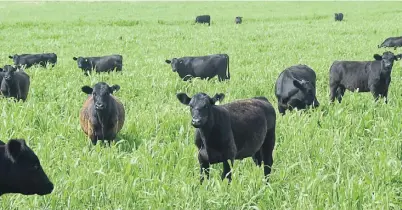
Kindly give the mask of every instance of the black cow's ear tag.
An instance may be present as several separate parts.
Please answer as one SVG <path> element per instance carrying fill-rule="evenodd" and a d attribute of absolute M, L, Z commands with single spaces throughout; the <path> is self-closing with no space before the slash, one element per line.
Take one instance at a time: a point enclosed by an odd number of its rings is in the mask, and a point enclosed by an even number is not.
<path fill-rule="evenodd" d="M 215 102 L 215 105 L 220 105 L 220 101 L 219 100 Z"/>

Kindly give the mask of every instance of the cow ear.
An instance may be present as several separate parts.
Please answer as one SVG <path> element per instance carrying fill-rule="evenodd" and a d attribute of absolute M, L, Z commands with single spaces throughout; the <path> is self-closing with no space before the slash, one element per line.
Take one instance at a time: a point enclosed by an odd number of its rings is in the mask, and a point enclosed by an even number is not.
<path fill-rule="evenodd" d="M 88 86 L 84 86 L 81 88 L 83 92 L 87 94 L 91 94 L 93 91 L 94 90 L 90 87 Z"/>
<path fill-rule="evenodd" d="M 25 140 L 21 139 L 11 139 L 6 145 L 6 153 L 7 153 L 9 158 L 13 161 L 11 162 L 16 162 L 18 159 L 20 155 L 24 150 L 26 146 Z"/>
<path fill-rule="evenodd" d="M 378 54 L 374 54 L 374 56 L 373 56 L 375 60 L 379 61 L 382 60 L 382 56 Z"/>
<path fill-rule="evenodd" d="M 188 97 L 186 93 L 180 93 L 176 94 L 177 99 L 182 103 L 182 104 L 187 105 L 190 103 L 191 99 L 192 98 Z"/>
<path fill-rule="evenodd" d="M 109 87 L 111 95 L 113 92 L 117 92 L 120 88 L 120 86 L 118 85 L 114 85 L 110 87 Z"/>
<path fill-rule="evenodd" d="M 402 59 L 402 54 L 399 54 L 395 56 L 395 60 L 399 60 Z"/>
<path fill-rule="evenodd" d="M 73 60 L 77 60 L 78 58 L 77 57 L 73 57 Z"/>
<path fill-rule="evenodd" d="M 301 85 L 300 81 L 296 80 L 293 80 L 293 85 L 299 89 L 303 90 L 304 88 L 302 84 Z"/>
<path fill-rule="evenodd" d="M 211 99 L 211 104 L 215 104 L 218 100 L 220 102 L 225 98 L 225 94 L 221 93 L 218 94 L 218 93 L 212 98 Z"/>
<path fill-rule="evenodd" d="M 169 60 L 165 60 L 166 63 L 170 64 L 172 62 Z"/>

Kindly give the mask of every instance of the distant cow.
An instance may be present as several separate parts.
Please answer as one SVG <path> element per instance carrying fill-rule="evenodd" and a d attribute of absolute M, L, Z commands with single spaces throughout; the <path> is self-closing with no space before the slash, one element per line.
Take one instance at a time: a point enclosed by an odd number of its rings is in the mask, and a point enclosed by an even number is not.
<path fill-rule="evenodd" d="M 44 53 L 42 54 L 22 54 L 18 55 L 16 54 L 12 56 L 10 54 L 9 58 L 14 60 L 14 65 L 19 66 L 17 67 L 29 68 L 35 65 L 39 65 L 42 67 L 46 67 L 48 63 L 53 65 L 50 67 L 54 67 L 57 62 L 57 55 L 54 53 Z"/>
<path fill-rule="evenodd" d="M 200 15 L 202 16 L 197 16 L 195 22 L 196 23 L 208 23 L 208 26 L 210 26 L 210 15 Z"/>
<path fill-rule="evenodd" d="M 226 54 L 215 54 L 212 55 L 188 57 L 174 58 L 170 60 L 165 60 L 166 64 L 171 64 L 172 70 L 173 72 L 177 72 L 179 75 L 179 77 L 186 81 L 192 77 L 199 77 L 203 79 L 209 78 L 207 79 L 209 80 L 218 74 L 219 81 L 224 81 L 222 80 L 230 79 L 229 64 L 229 56 Z"/>
<path fill-rule="evenodd" d="M 385 103 L 387 103 L 388 90 L 391 80 L 391 73 L 394 61 L 398 60 L 402 58 L 402 54 L 395 55 L 391 52 L 388 51 L 383 53 L 383 55 L 374 54 L 375 61 L 334 61 L 330 68 L 330 99 L 332 103 L 337 97 L 340 104 L 346 89 L 353 91 L 358 90 L 358 92 L 371 92 L 373 95 L 376 102 L 380 95 L 385 98 Z"/>
<path fill-rule="evenodd" d="M 385 40 L 381 45 L 378 45 L 378 48 L 385 47 L 383 48 L 388 47 L 394 47 L 394 51 L 395 49 L 396 51 L 397 47 L 402 47 L 402 36 L 400 37 L 390 37 Z"/>
<path fill-rule="evenodd" d="M 118 55 L 116 54 L 114 55 L 110 55 L 98 57 L 73 57 L 73 60 L 77 61 L 77 63 L 78 67 L 84 71 L 84 75 L 88 76 L 88 75 L 87 71 L 92 72 L 90 71 L 94 70 L 98 73 L 103 72 L 107 72 L 109 73 L 115 69 L 117 70 L 115 71 L 122 71 L 123 62 L 123 58 L 122 55 Z"/>
<path fill-rule="evenodd" d="M 45 195 L 50 194 L 53 190 L 54 186 L 45 173 L 36 154 L 29 148 L 24 139 L 10 139 L 6 144 L 0 140 L 0 196 L 9 193 L 16 193 L 26 195 L 32 195 L 36 194 L 41 195 Z"/>
<path fill-rule="evenodd" d="M 287 109 L 292 110 L 293 108 L 304 109 L 308 106 L 313 105 L 314 108 L 319 106 L 319 103 L 316 97 L 316 75 L 313 69 L 312 69 L 306 65 L 296 65 L 287 68 L 281 72 L 276 82 L 275 87 L 275 94 L 278 100 L 278 111 L 284 115 Z"/>
<path fill-rule="evenodd" d="M 114 96 L 112 94 L 120 89 L 120 85 L 114 85 L 110 87 L 109 85 L 103 82 L 99 82 L 92 88 L 88 86 L 83 86 L 82 91 L 89 95 L 87 99 L 84 103 L 83 107 L 80 112 L 79 118 L 81 127 L 85 134 L 89 136 L 94 146 L 95 144 L 96 146 L 97 140 L 108 140 L 109 146 L 111 141 L 115 140 L 117 134 L 122 128 L 124 124 L 125 118 L 125 110 L 123 104 Z"/>
<path fill-rule="evenodd" d="M 237 24 L 241 24 L 242 22 L 242 17 L 236 17 L 235 20 L 236 25 Z"/>
<path fill-rule="evenodd" d="M 343 13 L 335 13 L 335 21 L 342 21 L 343 19 Z"/>
<path fill-rule="evenodd" d="M 30 82 L 30 78 L 28 74 L 26 74 L 23 70 L 15 71 L 18 70 L 14 67 L 10 65 L 5 65 L 4 68 L 5 72 L 2 80 L 0 88 L 2 95 L 8 98 L 8 97 L 12 97 L 16 99 L 17 101 L 21 99 L 22 101 L 26 101 L 29 90 Z"/>
<path fill-rule="evenodd" d="M 204 93 L 199 93 L 190 98 L 184 93 L 178 93 L 177 98 L 183 104 L 189 106 L 192 118 L 191 122 L 192 126 L 196 128 L 195 143 L 198 149 L 198 158 L 200 166 L 201 184 L 204 179 L 203 173 L 204 171 L 209 179 L 209 170 L 210 164 L 223 163 L 223 167 L 222 180 L 226 177 L 231 181 L 231 169 L 228 161 L 233 165 L 235 159 L 243 159 L 248 157 L 252 157 L 257 166 L 261 166 L 262 161 L 264 161 L 264 174 L 267 181 L 273 164 L 273 157 L 272 155 L 275 143 L 276 112 L 269 101 L 264 97 L 257 97 L 249 99 L 240 100 L 218 106 L 214 104 L 218 101 L 222 101 L 225 95 L 223 93 L 217 94 L 212 98 Z"/>

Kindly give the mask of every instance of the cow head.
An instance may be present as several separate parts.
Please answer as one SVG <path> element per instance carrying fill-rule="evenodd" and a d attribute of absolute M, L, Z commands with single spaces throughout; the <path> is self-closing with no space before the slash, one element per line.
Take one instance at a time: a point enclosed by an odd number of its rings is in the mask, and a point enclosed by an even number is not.
<path fill-rule="evenodd" d="M 77 64 L 79 68 L 85 71 L 89 71 L 93 68 L 92 67 L 91 63 L 88 58 L 80 57 L 76 58 L 78 57 L 73 57 L 73 60 L 77 61 Z"/>
<path fill-rule="evenodd" d="M 20 57 L 16 54 L 12 55 L 9 55 L 9 58 L 12 59 L 13 59 L 14 65 L 17 65 L 19 58 Z"/>
<path fill-rule="evenodd" d="M 8 83 L 12 83 L 14 78 L 15 71 L 17 70 L 16 68 L 10 65 L 6 65 L 3 67 L 3 71 L 5 71 L 5 73 L 3 79 Z"/>
<path fill-rule="evenodd" d="M 184 61 L 182 59 L 178 58 L 174 58 L 171 60 L 165 60 L 166 63 L 171 64 L 172 70 L 174 72 L 178 71 L 180 68 L 181 70 L 184 65 Z"/>
<path fill-rule="evenodd" d="M 294 93 L 289 94 L 298 94 L 294 96 L 308 106 L 313 104 L 315 97 L 316 92 L 313 84 L 309 81 L 302 80 L 298 80 L 294 79 L 293 81 L 293 85 L 298 89 L 294 91 Z"/>
<path fill-rule="evenodd" d="M 92 94 L 92 96 L 95 108 L 96 111 L 101 113 L 109 108 L 109 104 L 112 99 L 110 95 L 114 92 L 119 90 L 121 86 L 117 85 L 114 85 L 110 87 L 107 83 L 103 82 L 98 82 L 100 83 L 95 84 L 93 88 L 92 88 L 88 86 L 84 86 L 82 87 L 82 91 L 87 94 Z"/>
<path fill-rule="evenodd" d="M 9 193 L 18 193 L 26 195 L 31 195 L 35 194 L 42 195 L 50 194 L 53 190 L 54 186 L 45 173 L 36 154 L 27 146 L 24 139 L 11 139 L 5 146 L 4 143 L 0 143 L 0 147 L 4 147 L 5 151 L 4 157 L 8 165 L 5 174 L 5 176 L 3 180 L 0 181 L 0 185 L 3 187 L 0 190 L 0 194 Z M 2 184 L 1 181 L 5 181 Z"/>
<path fill-rule="evenodd" d="M 393 66 L 394 61 L 399 60 L 402 58 L 402 54 L 394 55 L 392 52 L 388 51 L 386 52 L 384 52 L 382 56 L 378 54 L 374 54 L 374 56 L 373 56 L 375 60 L 380 61 L 382 62 L 382 66 L 387 70 L 391 70 Z"/>
<path fill-rule="evenodd" d="M 186 93 L 179 93 L 176 95 L 178 99 L 182 104 L 190 106 L 190 110 L 192 118 L 191 124 L 196 128 L 198 128 L 202 127 L 207 123 L 210 116 L 212 106 L 214 106 L 217 101 L 221 101 L 223 100 L 225 96 L 223 93 L 217 94 L 212 98 L 206 94 L 205 93 L 201 93 L 195 94 L 192 98 L 188 97 Z"/>

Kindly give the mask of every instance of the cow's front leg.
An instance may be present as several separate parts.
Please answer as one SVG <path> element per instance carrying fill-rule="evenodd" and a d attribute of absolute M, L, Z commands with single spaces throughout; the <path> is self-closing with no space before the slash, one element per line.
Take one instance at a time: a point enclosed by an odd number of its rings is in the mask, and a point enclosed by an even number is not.
<path fill-rule="evenodd" d="M 221 176 L 221 179 L 227 178 L 230 183 L 232 179 L 232 177 L 231 179 L 232 175 L 231 170 L 231 164 L 233 167 L 233 163 L 234 161 L 232 158 L 231 160 L 228 160 L 223 161 L 223 172 Z M 229 161 L 230 161 L 230 165 L 229 162 Z"/>

